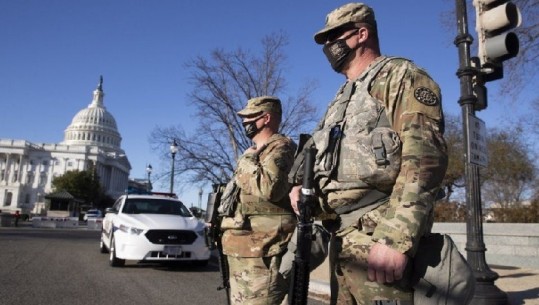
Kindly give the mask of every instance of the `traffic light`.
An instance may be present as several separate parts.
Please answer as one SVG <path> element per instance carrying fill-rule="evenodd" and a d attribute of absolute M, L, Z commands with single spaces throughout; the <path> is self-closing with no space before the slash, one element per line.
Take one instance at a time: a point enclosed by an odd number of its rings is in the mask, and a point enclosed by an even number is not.
<path fill-rule="evenodd" d="M 474 75 L 472 79 L 472 89 L 473 93 L 476 98 L 476 100 L 473 106 L 475 111 L 480 111 L 486 109 L 488 105 L 487 92 L 487 88 L 485 85 L 484 74 L 480 72 Z M 480 70 L 480 61 L 478 57 L 471 57 L 470 60 L 472 68 Z"/>
<path fill-rule="evenodd" d="M 521 15 L 517 6 L 510 1 L 496 0 L 473 0 L 476 11 L 476 29 L 478 36 L 478 55 L 481 65 L 481 71 L 484 75 L 485 82 L 496 80 L 503 77 L 503 69 L 502 62 L 516 56 L 519 51 L 519 40 L 515 33 L 506 31 L 519 26 L 521 22 Z"/>

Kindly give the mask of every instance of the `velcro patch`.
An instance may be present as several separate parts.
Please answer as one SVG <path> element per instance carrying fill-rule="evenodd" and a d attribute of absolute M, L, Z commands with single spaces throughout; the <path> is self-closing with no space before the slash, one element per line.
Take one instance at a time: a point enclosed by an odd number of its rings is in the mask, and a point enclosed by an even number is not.
<path fill-rule="evenodd" d="M 288 162 L 286 158 L 281 157 L 277 157 L 279 158 L 276 158 L 274 162 L 275 162 L 276 166 L 281 170 L 285 170 L 288 166 Z"/>
<path fill-rule="evenodd" d="M 414 96 L 419 102 L 429 106 L 433 106 L 438 104 L 438 98 L 434 92 L 430 89 L 425 87 L 417 87 L 414 92 Z"/>

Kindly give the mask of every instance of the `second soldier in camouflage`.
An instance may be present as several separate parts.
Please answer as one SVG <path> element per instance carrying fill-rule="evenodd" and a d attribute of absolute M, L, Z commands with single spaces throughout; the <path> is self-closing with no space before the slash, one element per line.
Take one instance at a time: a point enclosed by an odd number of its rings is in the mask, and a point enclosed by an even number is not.
<path fill-rule="evenodd" d="M 278 133 L 282 113 L 280 100 L 275 97 L 263 96 L 249 100 L 247 106 L 238 113 L 242 118 L 246 134 L 256 145 L 245 151 L 238 161 L 238 165 L 233 178 L 240 190 L 233 216 L 224 218 L 220 226 L 224 231 L 222 239 L 224 253 L 227 257 L 229 266 L 231 304 L 280 304 L 288 291 L 288 284 L 279 271 L 282 256 L 295 228 L 296 218 L 292 211 L 288 195 L 289 186 L 287 176 L 293 163 L 296 146 L 292 140 Z"/>

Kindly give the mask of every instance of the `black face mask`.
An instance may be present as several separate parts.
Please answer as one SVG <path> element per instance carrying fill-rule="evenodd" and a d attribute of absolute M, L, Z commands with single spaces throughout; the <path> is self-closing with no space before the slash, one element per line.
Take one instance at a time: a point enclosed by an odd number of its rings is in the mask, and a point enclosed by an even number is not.
<path fill-rule="evenodd" d="M 339 73 L 342 72 L 345 65 L 353 53 L 354 49 L 350 48 L 346 43 L 346 40 L 359 31 L 357 30 L 344 37 L 336 40 L 330 43 L 324 45 L 323 51 L 331 65 L 334 70 Z"/>
<path fill-rule="evenodd" d="M 257 128 L 256 124 L 256 120 L 254 121 L 243 123 L 244 130 L 246 135 L 249 139 L 253 139 L 256 134 L 261 130 Z"/>
<path fill-rule="evenodd" d="M 256 122 L 261 118 L 265 115 L 264 114 L 251 121 L 242 123 L 243 126 L 245 131 L 246 136 L 251 139 L 261 130 L 256 126 Z"/>

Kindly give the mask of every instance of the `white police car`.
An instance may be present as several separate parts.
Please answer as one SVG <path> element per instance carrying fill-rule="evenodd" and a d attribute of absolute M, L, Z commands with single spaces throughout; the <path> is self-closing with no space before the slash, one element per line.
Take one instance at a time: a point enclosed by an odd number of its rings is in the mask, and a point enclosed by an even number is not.
<path fill-rule="evenodd" d="M 101 234 L 100 249 L 102 253 L 110 252 L 109 261 L 111 266 L 123 266 L 126 260 L 156 262 L 191 261 L 200 266 L 206 265 L 210 257 L 210 251 L 205 240 L 205 224 L 192 215 L 188 208 L 184 206 L 180 200 L 170 197 L 158 195 L 133 195 L 129 194 L 122 196 L 114 203 L 113 207 L 106 210 Z"/>

